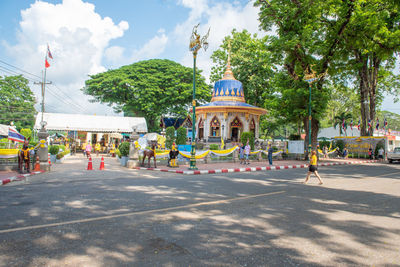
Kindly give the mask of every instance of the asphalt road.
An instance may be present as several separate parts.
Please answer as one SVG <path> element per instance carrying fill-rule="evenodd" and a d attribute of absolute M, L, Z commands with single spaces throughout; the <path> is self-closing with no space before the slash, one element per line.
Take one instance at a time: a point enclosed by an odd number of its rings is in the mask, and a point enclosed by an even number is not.
<path fill-rule="evenodd" d="M 0 187 L 0 266 L 344 266 L 400 266 L 400 164 L 370 164 L 321 167 L 320 172 L 325 184 L 320 187 L 316 178 L 312 177 L 309 185 L 302 185 L 307 169 L 293 169 L 276 171 L 231 173 L 212 175 L 185 175 L 148 171 L 130 170 L 116 166 L 115 159 L 106 159 L 106 171 L 87 171 L 81 158 L 73 158 L 60 165 L 56 165 L 53 172 L 31 177 L 26 181 Z M 93 165 L 97 167 L 99 159 L 95 159 Z"/>

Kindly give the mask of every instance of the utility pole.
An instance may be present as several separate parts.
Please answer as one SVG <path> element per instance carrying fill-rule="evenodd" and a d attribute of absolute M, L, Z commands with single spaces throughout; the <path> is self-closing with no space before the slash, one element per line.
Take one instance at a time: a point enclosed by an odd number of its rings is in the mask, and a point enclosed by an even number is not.
<path fill-rule="evenodd" d="M 46 82 L 46 67 L 43 76 L 43 70 L 42 73 L 42 80 L 43 78 L 42 82 L 34 82 L 34 84 L 40 84 L 41 86 L 42 101 L 41 104 L 41 124 L 43 124 L 43 114 L 45 111 L 45 106 L 44 102 L 45 94 L 45 85 L 48 84 L 52 84 L 52 82 Z"/>

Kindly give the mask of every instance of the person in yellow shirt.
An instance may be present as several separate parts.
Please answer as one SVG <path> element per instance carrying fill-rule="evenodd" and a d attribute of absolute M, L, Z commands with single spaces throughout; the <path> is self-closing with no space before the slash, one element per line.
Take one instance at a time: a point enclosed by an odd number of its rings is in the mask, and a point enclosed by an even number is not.
<path fill-rule="evenodd" d="M 87 143 L 85 143 L 87 142 L 83 143 L 82 148 L 84 157 L 85 155 L 86 157 L 86 149 Z"/>
<path fill-rule="evenodd" d="M 97 156 L 99 156 L 99 154 L 101 147 L 99 142 L 98 141 L 95 145 L 95 151 Z"/>
<path fill-rule="evenodd" d="M 317 160 L 316 151 L 312 151 L 309 165 L 309 169 L 307 173 L 307 176 L 304 182 L 302 183 L 306 184 L 308 181 L 312 173 L 317 177 L 319 181 L 319 185 L 322 185 L 323 183 L 323 182 L 319 174 L 318 173 L 317 164 Z"/>

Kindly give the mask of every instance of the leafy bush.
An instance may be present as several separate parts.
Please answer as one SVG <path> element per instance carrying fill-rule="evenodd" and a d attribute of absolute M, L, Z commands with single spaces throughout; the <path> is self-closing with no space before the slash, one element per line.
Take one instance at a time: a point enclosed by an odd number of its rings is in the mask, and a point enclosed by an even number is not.
<path fill-rule="evenodd" d="M 319 141 L 319 148 L 322 150 L 325 145 L 328 149 L 330 145 L 330 141 Z"/>
<path fill-rule="evenodd" d="M 333 148 L 338 147 L 341 152 L 342 150 L 343 152 L 345 145 L 343 140 L 338 140 L 335 139 L 334 143 L 333 141 Z"/>
<path fill-rule="evenodd" d="M 123 142 L 119 145 L 118 149 L 121 155 L 122 156 L 128 157 L 127 156 L 129 155 L 130 143 L 128 142 Z"/>
<path fill-rule="evenodd" d="M 179 145 L 185 145 L 186 143 L 187 136 L 187 132 L 186 128 L 180 127 L 180 129 L 179 127 L 177 131 L 176 144 Z"/>
<path fill-rule="evenodd" d="M 301 140 L 301 136 L 297 134 L 290 134 L 288 138 L 290 140 Z"/>
<path fill-rule="evenodd" d="M 8 146 L 8 139 L 6 138 L 2 138 L 4 139 L 0 139 L 0 148 L 7 148 Z"/>
<path fill-rule="evenodd" d="M 120 159 L 121 157 L 121 153 L 119 149 L 117 149 L 119 148 L 115 149 L 115 153 Z"/>
<path fill-rule="evenodd" d="M 59 146 L 57 145 L 50 145 L 49 148 L 49 153 L 53 155 L 57 155 L 59 151 Z"/>
<path fill-rule="evenodd" d="M 66 149 L 65 145 L 58 145 L 60 150 L 65 151 Z"/>
<path fill-rule="evenodd" d="M 24 128 L 20 130 L 20 133 L 27 139 L 31 137 L 32 135 L 32 130 L 28 128 Z"/>
<path fill-rule="evenodd" d="M 34 147 L 39 143 L 36 141 L 30 141 L 29 144 L 30 146 Z"/>
<path fill-rule="evenodd" d="M 172 126 L 166 128 L 166 141 L 165 143 L 167 148 L 171 150 L 172 144 L 175 140 L 175 128 Z"/>
<path fill-rule="evenodd" d="M 63 158 L 64 156 L 70 153 L 70 150 L 66 150 L 64 151 L 63 151 L 57 154 L 56 158 L 59 159 Z"/>
<path fill-rule="evenodd" d="M 255 140 L 253 133 L 251 132 L 243 132 L 241 135 L 240 139 L 242 144 L 246 145 L 248 140 L 249 140 L 249 145 L 250 143 L 251 150 L 254 150 L 254 138 Z"/>
<path fill-rule="evenodd" d="M 210 150 L 219 150 L 219 145 L 217 144 L 210 144 Z"/>

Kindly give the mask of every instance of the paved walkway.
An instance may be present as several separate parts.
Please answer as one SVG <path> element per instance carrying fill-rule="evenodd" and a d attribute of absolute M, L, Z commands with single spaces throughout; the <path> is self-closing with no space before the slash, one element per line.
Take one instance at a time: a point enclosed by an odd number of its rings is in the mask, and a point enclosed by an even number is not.
<path fill-rule="evenodd" d="M 162 165 L 158 165 L 156 169 L 152 168 L 146 168 L 140 167 L 136 169 L 145 170 L 153 170 L 165 172 L 171 172 L 181 174 L 207 174 L 231 172 L 258 171 L 276 170 L 294 168 L 304 168 L 308 166 L 307 161 L 293 160 L 273 160 L 273 166 L 269 166 L 268 162 L 264 161 L 253 161 L 248 165 L 242 165 L 238 163 L 229 162 L 201 164 L 201 163 L 196 165 L 198 169 L 197 171 L 189 170 L 189 165 L 181 165 L 177 168 L 173 168 Z M 73 169 L 81 169 L 83 170 L 87 168 L 88 161 L 81 153 L 67 158 L 66 158 L 63 163 L 52 164 L 51 171 L 56 171 L 65 167 Z M 21 175 L 15 171 L 0 171 L 0 185 L 2 185 L 14 181 L 22 180 L 31 175 L 37 175 L 39 172 Z M 369 162 L 362 159 L 331 159 L 327 160 L 319 160 L 319 166 L 350 164 L 357 164 Z M 106 171 L 108 169 L 126 169 L 120 165 L 117 158 L 104 157 Z M 98 157 L 94 155 L 92 159 L 93 170 L 98 170 L 101 162 L 101 155 Z M 74 168 L 70 166 L 74 164 Z"/>
<path fill-rule="evenodd" d="M 222 173 L 233 172 L 256 171 L 277 170 L 284 169 L 299 168 L 303 168 L 308 167 L 308 162 L 299 160 L 273 160 L 273 165 L 269 165 L 267 161 L 254 161 L 249 164 L 243 165 L 238 162 L 235 163 L 231 162 L 216 163 L 200 164 L 196 164 L 197 170 L 189 170 L 189 165 L 179 165 L 179 167 L 175 168 L 164 166 L 157 166 L 157 168 L 147 168 L 147 163 L 145 165 L 146 167 L 138 167 L 135 169 L 146 170 L 153 170 L 157 171 L 170 172 L 182 174 L 205 174 Z M 318 164 L 320 166 L 338 165 L 351 164 L 358 164 L 376 162 L 375 160 L 355 159 L 329 159 L 325 160 L 320 160 Z M 152 163 L 150 166 L 154 166 Z"/>

